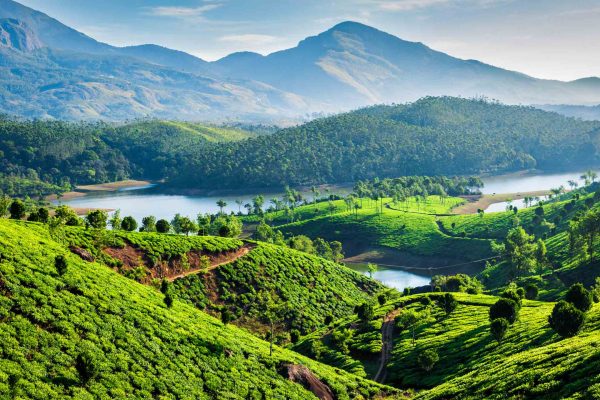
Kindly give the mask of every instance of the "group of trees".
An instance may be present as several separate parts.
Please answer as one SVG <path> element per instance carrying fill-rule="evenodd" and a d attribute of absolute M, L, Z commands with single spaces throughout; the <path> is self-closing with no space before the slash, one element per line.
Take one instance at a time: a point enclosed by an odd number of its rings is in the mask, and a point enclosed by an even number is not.
<path fill-rule="evenodd" d="M 525 298 L 526 292 L 523 288 L 509 287 L 502 294 L 500 299 L 490 307 L 489 313 L 490 325 L 490 331 L 494 338 L 500 343 L 505 336 L 509 328 L 518 318 L 520 310 L 522 306 L 522 299 Z"/>

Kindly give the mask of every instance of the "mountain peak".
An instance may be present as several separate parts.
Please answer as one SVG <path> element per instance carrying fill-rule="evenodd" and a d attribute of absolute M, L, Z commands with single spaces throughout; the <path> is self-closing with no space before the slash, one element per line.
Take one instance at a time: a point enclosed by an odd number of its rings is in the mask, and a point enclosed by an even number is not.
<path fill-rule="evenodd" d="M 6 18 L 4 19 L 0 19 L 0 47 L 6 47 L 16 50 L 29 52 L 43 47 L 42 43 L 35 32 L 24 22 L 13 18 Z"/>

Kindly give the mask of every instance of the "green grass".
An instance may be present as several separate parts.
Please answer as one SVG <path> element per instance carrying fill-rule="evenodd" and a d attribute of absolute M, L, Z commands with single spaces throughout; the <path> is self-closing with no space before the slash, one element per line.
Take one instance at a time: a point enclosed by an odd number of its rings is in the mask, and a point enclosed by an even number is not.
<path fill-rule="evenodd" d="M 419 213 L 416 208 L 409 208 L 409 212 L 384 207 L 383 212 L 378 214 L 374 208 L 362 208 L 356 214 L 344 211 L 329 215 L 325 214 L 317 217 L 285 225 L 279 227 L 285 234 L 292 235 L 303 234 L 313 238 L 320 237 L 330 240 L 338 240 L 347 246 L 359 246 L 363 248 L 374 247 L 386 247 L 396 250 L 409 252 L 418 255 L 448 257 L 455 257 L 463 259 L 474 260 L 491 256 L 490 244 L 488 240 L 453 237 L 441 232 L 436 223 L 437 216 Z M 457 204 L 460 199 L 452 201 L 447 201 L 446 205 L 441 205 L 431 202 L 432 210 L 447 212 L 452 204 Z M 400 203 L 396 207 L 403 207 Z"/>
<path fill-rule="evenodd" d="M 0 218 L 0 397 L 49 399 L 56 398 L 159 398 L 290 398 L 305 399 L 314 397 L 299 384 L 292 383 L 279 372 L 283 363 L 302 363 L 330 386 L 339 399 L 348 399 L 356 396 L 371 397 L 381 390 L 381 386 L 311 360 L 276 346 L 273 357 L 269 357 L 268 344 L 246 332 L 230 325 L 226 325 L 184 302 L 176 300 L 172 308 L 167 308 L 159 291 L 126 278 L 101 264 L 85 262 L 69 252 L 65 245 L 54 241 L 45 226 L 33 223 L 16 223 Z M 75 367 L 77 358 L 82 352 L 92 356 L 98 373 L 96 377 L 87 382 L 82 381 Z M 57 275 L 53 264 L 55 255 L 66 255 L 69 264 L 67 272 L 62 276 Z"/>
<path fill-rule="evenodd" d="M 179 130 L 196 134 L 202 137 L 209 142 L 223 142 L 238 141 L 256 136 L 256 135 L 250 132 L 239 129 L 227 127 L 221 127 L 198 123 L 175 121 L 160 121 L 161 124 L 179 129 Z"/>

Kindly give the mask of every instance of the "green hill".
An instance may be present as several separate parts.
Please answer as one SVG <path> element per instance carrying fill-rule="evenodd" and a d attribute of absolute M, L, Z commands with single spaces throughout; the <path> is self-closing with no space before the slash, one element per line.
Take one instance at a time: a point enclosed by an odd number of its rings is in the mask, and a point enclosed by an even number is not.
<path fill-rule="evenodd" d="M 424 98 L 411 104 L 373 107 L 315 120 L 300 126 L 282 130 L 266 138 L 262 137 L 242 142 L 224 144 L 214 149 L 206 150 L 189 160 L 189 168 L 171 179 L 170 184 L 181 187 L 224 188 L 255 187 L 355 182 L 359 180 L 414 175 L 461 175 L 521 170 L 535 167 L 548 170 L 590 166 L 598 161 L 597 142 L 599 122 L 584 122 L 529 107 L 503 105 L 493 102 L 446 97 L 436 98 Z"/>
<path fill-rule="evenodd" d="M 182 301 L 175 300 L 171 308 L 165 306 L 164 296 L 155 288 L 135 282 L 98 263 L 86 262 L 52 239 L 46 226 L 34 223 L 13 222 L 0 218 L 0 355 L 0 398 L 58 398 L 290 398 L 305 399 L 315 397 L 303 386 L 288 379 L 287 364 L 303 364 L 331 389 L 337 398 L 371 397 L 382 390 L 381 386 L 276 347 L 271 358 L 267 343 L 236 327 L 227 325 Z M 58 254 L 66 257 L 68 268 L 61 276 L 55 267 L 55 258 Z"/>
<path fill-rule="evenodd" d="M 385 315 L 398 315 L 409 310 L 424 314 L 415 330 L 414 344 L 411 329 L 401 329 L 398 322 L 393 335 L 393 347 L 390 359 L 386 366 L 386 382 L 395 386 L 417 390 L 416 399 L 445 399 L 452 398 L 479 399 L 526 398 L 531 399 L 596 398 L 600 384 L 596 371 L 600 366 L 596 344 L 600 337 L 600 308 L 596 305 L 589 311 L 583 331 L 573 338 L 562 339 L 548 326 L 548 318 L 555 303 L 523 300 L 519 319 L 509 329 L 504 339 L 499 343 L 490 335 L 488 309 L 499 298 L 491 296 L 454 293 L 459 305 L 449 316 L 435 303 L 423 304 L 423 298 L 430 295 L 415 295 L 393 299 L 384 305 L 376 308 L 372 319 L 367 324 L 355 317 L 339 321 L 302 339 L 294 348 L 310 355 L 318 354 L 317 359 L 351 371 L 365 371 L 370 378 L 375 375 L 382 346 L 382 321 Z M 417 360 L 427 350 L 435 351 L 440 358 L 428 372 Z M 430 294 L 433 300 L 442 294 Z M 345 349 L 340 343 L 346 339 Z"/>
<path fill-rule="evenodd" d="M 98 261 L 135 280 L 159 287 L 163 278 L 173 280 L 173 295 L 213 315 L 266 335 L 270 321 L 265 317 L 269 302 L 273 302 L 279 307 L 275 316 L 277 341 L 282 343 L 290 340 L 290 329 L 306 333 L 323 326 L 326 318 L 339 318 L 352 314 L 354 307 L 368 300 L 382 288 L 380 284 L 347 268 L 321 258 L 284 247 L 262 243 L 246 242 L 236 239 L 214 237 L 169 235 L 153 233 L 128 233 L 121 231 L 105 231 L 87 230 L 75 227 L 64 227 L 53 235 L 66 244 L 87 251 Z"/>

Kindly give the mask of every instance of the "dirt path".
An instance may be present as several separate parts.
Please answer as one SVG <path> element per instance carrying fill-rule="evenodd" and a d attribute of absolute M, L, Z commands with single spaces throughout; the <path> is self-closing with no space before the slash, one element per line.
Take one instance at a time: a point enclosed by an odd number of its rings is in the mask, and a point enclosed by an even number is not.
<path fill-rule="evenodd" d="M 395 318 L 401 311 L 401 309 L 396 309 L 385 315 L 382 327 L 382 347 L 379 368 L 373 380 L 380 383 L 384 382 L 387 376 L 387 371 L 386 366 L 390 359 L 393 346 L 393 335 Z"/>
<path fill-rule="evenodd" d="M 220 266 L 233 262 L 249 253 L 255 246 L 248 244 L 239 248 L 237 251 L 229 253 L 221 257 L 219 257 L 211 261 L 211 263 L 208 268 L 202 268 L 192 269 L 177 275 L 167 278 L 168 281 L 171 282 L 177 279 L 207 271 L 213 270 Z"/>

